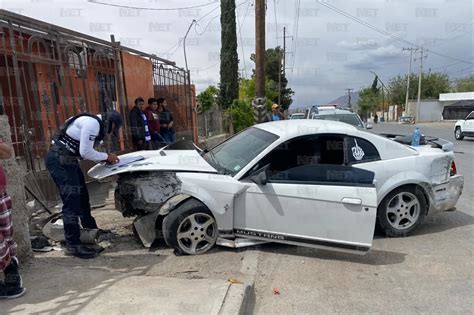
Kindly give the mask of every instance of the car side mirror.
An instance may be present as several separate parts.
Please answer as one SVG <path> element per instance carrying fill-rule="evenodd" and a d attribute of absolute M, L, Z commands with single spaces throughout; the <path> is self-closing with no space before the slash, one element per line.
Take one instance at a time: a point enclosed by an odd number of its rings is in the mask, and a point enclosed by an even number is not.
<path fill-rule="evenodd" d="M 267 172 L 269 165 L 269 164 L 257 170 L 250 175 L 250 179 L 255 183 L 258 185 L 266 185 L 267 181 Z"/>
<path fill-rule="evenodd" d="M 373 129 L 373 125 L 371 123 L 367 123 L 366 125 L 366 129 Z"/>

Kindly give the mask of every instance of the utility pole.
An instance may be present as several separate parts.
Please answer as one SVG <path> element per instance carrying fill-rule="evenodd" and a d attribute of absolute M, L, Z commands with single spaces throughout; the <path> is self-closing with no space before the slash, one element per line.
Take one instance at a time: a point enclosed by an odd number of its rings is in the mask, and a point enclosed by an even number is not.
<path fill-rule="evenodd" d="M 417 107 L 417 113 L 416 122 L 418 123 L 420 119 L 421 112 L 420 108 L 421 90 L 421 86 L 423 63 L 423 58 L 425 58 L 427 57 L 423 55 L 423 51 L 424 49 L 422 45 L 420 53 L 420 62 L 419 77 L 418 88 Z"/>
<path fill-rule="evenodd" d="M 344 89 L 347 91 L 348 95 L 348 108 L 351 109 L 352 109 L 351 102 L 351 91 L 353 91 L 353 88 L 346 88 L 348 89 Z"/>
<path fill-rule="evenodd" d="M 256 95 L 252 103 L 254 110 L 254 119 L 255 123 L 259 123 L 264 122 L 266 116 L 265 85 L 265 19 L 266 9 L 265 0 L 255 0 L 255 35 L 256 39 L 255 56 Z"/>
<path fill-rule="evenodd" d="M 279 90 L 278 101 L 278 105 L 281 106 L 281 84 L 282 70 L 284 74 L 285 72 L 285 66 L 286 46 L 286 27 L 283 27 L 283 49 L 282 53 L 280 57 L 280 65 L 278 89 Z M 283 67 L 282 65 L 283 63 Z"/>
<path fill-rule="evenodd" d="M 261 98 L 265 97 L 265 80 L 264 76 L 265 58 L 265 16 L 266 12 L 265 7 L 265 0 L 255 0 L 255 9 L 256 17 L 255 21 L 256 27 L 256 87 L 256 97 Z"/>
<path fill-rule="evenodd" d="M 419 49 L 417 48 L 413 48 L 409 47 L 411 48 L 404 48 L 401 50 L 406 51 L 406 50 L 410 51 L 410 57 L 408 74 L 407 79 L 406 97 L 405 104 L 405 111 L 408 107 L 409 95 L 410 84 L 410 80 L 412 63 L 412 59 L 413 51 L 417 51 Z"/>

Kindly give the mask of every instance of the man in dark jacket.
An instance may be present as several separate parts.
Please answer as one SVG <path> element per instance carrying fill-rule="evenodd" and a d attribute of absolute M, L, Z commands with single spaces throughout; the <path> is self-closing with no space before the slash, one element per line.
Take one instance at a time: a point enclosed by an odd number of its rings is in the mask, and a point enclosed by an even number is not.
<path fill-rule="evenodd" d="M 148 125 L 148 121 L 145 112 L 146 106 L 143 97 L 138 97 L 135 101 L 135 105 L 130 112 L 130 126 L 133 146 L 135 151 L 145 150 L 149 148 L 151 137 Z"/>
<path fill-rule="evenodd" d="M 166 99 L 161 97 L 157 99 L 158 105 L 158 111 L 160 115 L 160 125 L 161 135 L 165 140 L 165 142 L 169 144 L 174 142 L 175 140 L 175 132 L 173 128 L 174 120 L 172 113 L 166 109 Z"/>

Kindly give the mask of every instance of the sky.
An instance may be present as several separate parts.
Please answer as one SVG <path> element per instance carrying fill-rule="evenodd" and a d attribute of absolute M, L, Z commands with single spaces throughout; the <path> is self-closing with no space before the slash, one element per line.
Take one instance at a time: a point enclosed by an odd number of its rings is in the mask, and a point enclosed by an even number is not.
<path fill-rule="evenodd" d="M 293 108 L 326 103 L 344 94 L 348 88 L 357 90 L 372 83 L 375 71 L 384 84 L 397 75 L 407 75 L 409 68 L 410 52 L 402 48 L 424 48 L 423 69 L 444 72 L 453 80 L 474 74 L 473 0 L 368 0 L 364 1 L 334 0 L 267 0 L 266 23 L 266 49 L 283 45 L 283 28 L 286 27 L 286 74 L 291 88 L 295 91 Z M 192 81 L 196 85 L 198 93 L 210 85 L 217 85 L 219 81 L 220 21 L 220 6 L 217 0 L 21 0 L 0 0 L 0 8 L 107 40 L 113 35 L 123 45 L 174 61 L 181 67 L 185 67 L 182 40 L 193 20 L 198 21 L 191 28 L 186 40 L 187 59 Z M 237 34 L 240 72 L 243 77 L 250 77 L 254 64 L 249 57 L 255 50 L 255 13 L 254 0 L 236 0 Z M 412 72 L 419 71 L 421 49 L 413 52 Z M 125 8 L 101 4 L 96 2 L 133 7 L 140 7 L 145 9 Z"/>

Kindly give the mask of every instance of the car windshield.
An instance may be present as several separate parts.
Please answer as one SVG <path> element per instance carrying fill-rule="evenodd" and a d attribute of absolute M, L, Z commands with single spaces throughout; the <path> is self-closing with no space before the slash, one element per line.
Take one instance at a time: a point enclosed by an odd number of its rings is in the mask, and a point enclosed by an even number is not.
<path fill-rule="evenodd" d="M 304 119 L 305 117 L 305 115 L 303 114 L 293 114 L 291 117 L 291 119 Z"/>
<path fill-rule="evenodd" d="M 206 161 L 222 173 L 234 176 L 236 174 L 266 148 L 279 138 L 277 135 L 254 127 L 251 127 L 237 134 L 233 137 L 215 147 L 211 150 L 203 154 L 203 156 Z"/>
<path fill-rule="evenodd" d="M 363 125 L 361 121 L 357 116 L 356 114 L 334 114 L 328 115 L 324 114 L 322 115 L 316 115 L 315 114 L 314 119 L 327 120 L 338 121 L 350 124 L 351 125 L 358 127 L 363 127 Z"/>

